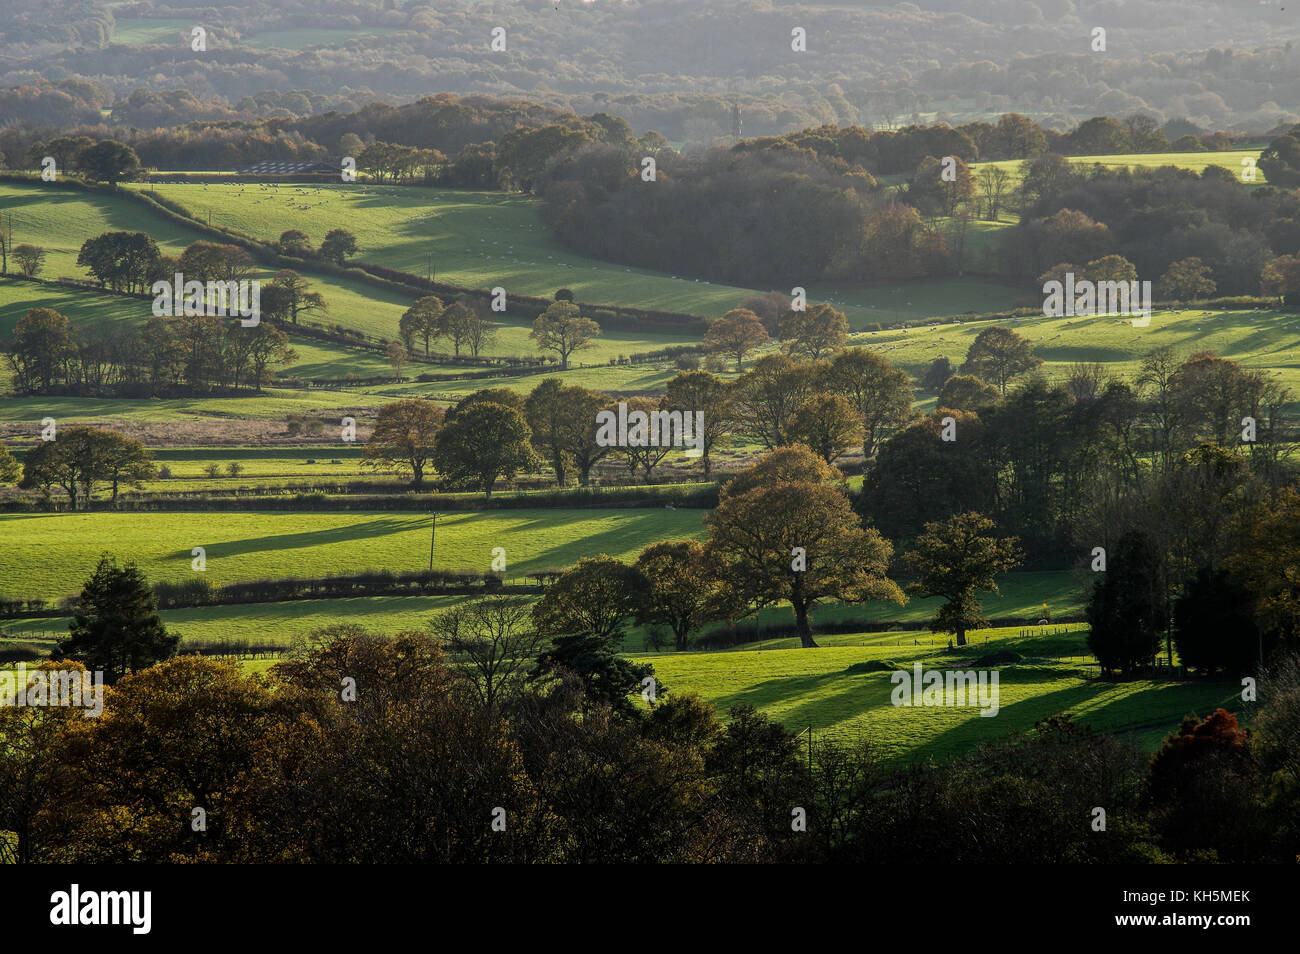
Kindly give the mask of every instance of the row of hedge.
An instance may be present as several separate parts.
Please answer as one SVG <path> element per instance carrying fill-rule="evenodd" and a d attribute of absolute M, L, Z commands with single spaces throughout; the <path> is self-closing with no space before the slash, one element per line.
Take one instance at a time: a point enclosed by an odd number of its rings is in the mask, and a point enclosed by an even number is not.
<path fill-rule="evenodd" d="M 383 569 L 313 578 L 292 577 L 250 580 L 217 586 L 200 576 L 177 583 L 159 581 L 153 586 L 159 609 L 175 609 L 208 606 L 393 595 L 472 595 L 488 593 L 535 593 L 541 590 L 543 579 L 550 577 L 550 573 L 541 574 L 531 583 L 517 581 L 508 583 L 498 574 L 446 570 L 399 572 Z"/>
<path fill-rule="evenodd" d="M 166 492 L 120 496 L 115 507 L 110 500 L 96 500 L 80 511 L 131 512 L 366 511 L 428 512 L 432 510 L 467 512 L 503 509 L 562 508 L 638 508 L 679 507 L 691 509 L 712 509 L 718 502 L 718 485 L 694 482 L 651 486 L 607 486 L 505 494 L 487 498 L 471 494 L 450 496 L 433 492 L 413 493 L 407 485 L 394 485 L 394 494 L 375 493 L 375 483 L 329 484 L 332 491 L 266 487 L 225 492 Z M 54 497 L 8 496 L 0 500 L 0 513 L 70 512 L 67 499 Z"/>

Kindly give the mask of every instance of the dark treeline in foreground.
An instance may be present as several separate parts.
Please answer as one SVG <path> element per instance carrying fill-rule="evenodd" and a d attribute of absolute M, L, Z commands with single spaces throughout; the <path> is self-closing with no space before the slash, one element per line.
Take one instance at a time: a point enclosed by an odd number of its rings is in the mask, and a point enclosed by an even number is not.
<path fill-rule="evenodd" d="M 661 693 L 649 708 L 607 699 L 553 658 L 530 673 L 505 663 L 492 633 L 510 633 L 515 611 L 508 604 L 443 626 L 441 638 L 411 633 L 388 639 L 344 626 L 259 678 L 231 663 L 182 656 L 126 676 L 107 689 L 102 716 L 86 719 L 78 708 L 0 707 L 0 856 L 10 862 L 746 862 L 825 861 L 899 863 L 1290 862 L 1300 850 L 1300 670 L 1292 658 L 1260 684 L 1260 705 L 1248 733 L 1224 710 L 1186 721 L 1149 760 L 1130 741 L 1094 733 L 1063 716 L 954 761 L 901 768 L 880 761 L 869 744 L 807 742 L 747 706 L 733 708 L 725 726 L 697 696 Z M 45 673 L 80 667 L 74 663 L 47 663 Z"/>

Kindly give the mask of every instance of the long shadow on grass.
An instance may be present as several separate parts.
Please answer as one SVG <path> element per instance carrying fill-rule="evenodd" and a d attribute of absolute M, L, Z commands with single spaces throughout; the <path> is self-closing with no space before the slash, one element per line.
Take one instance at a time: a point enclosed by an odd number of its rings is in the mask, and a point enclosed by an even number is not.
<path fill-rule="evenodd" d="M 859 678 L 838 671 L 825 673 L 773 678 L 712 700 L 720 713 L 725 713 L 735 706 L 748 705 L 760 710 L 779 703 L 787 702 L 796 697 L 825 692 L 827 686 L 843 678 Z M 781 713 L 779 721 L 791 726 L 799 724 L 792 713 Z M 824 699 L 807 705 L 816 710 L 824 704 Z M 814 724 L 824 725 L 831 721 L 820 717 Z M 888 692 L 883 699 L 888 703 Z"/>
<path fill-rule="evenodd" d="M 1075 723 L 1091 726 L 1099 732 L 1125 731 L 1154 724 L 1167 723 L 1172 727 L 1188 712 L 1205 708 L 1218 697 L 1214 684 L 1180 683 L 1149 685 L 1136 693 L 1116 694 L 1113 700 L 1083 713 L 1075 712 L 1079 707 L 1124 684 L 1090 679 L 1079 684 L 1046 692 L 1005 704 L 996 717 L 983 717 L 972 707 L 969 717 L 910 750 L 909 759 L 944 758 L 973 748 L 981 742 L 1006 738 L 1017 732 L 1028 732 L 1038 720 L 1065 713 L 1075 713 Z M 1034 668 L 1001 670 L 1000 684 L 1022 686 L 1034 682 L 1058 681 L 1070 672 Z M 1168 698 L 1170 690 L 1180 690 L 1175 698 Z"/>
<path fill-rule="evenodd" d="M 417 530 L 427 525 L 427 519 L 422 517 L 386 517 L 346 525 L 306 532 L 275 534 L 210 544 L 206 547 L 208 559 L 280 550 L 310 548 L 332 543 L 338 543 L 385 536 Z M 190 558 L 190 549 L 183 549 L 170 554 L 175 558 Z"/>
<path fill-rule="evenodd" d="M 871 711 L 893 709 L 892 694 L 895 686 L 888 673 L 850 673 L 842 671 L 826 675 L 843 685 L 826 687 L 821 698 L 810 700 L 782 714 L 781 721 L 796 728 L 808 724 L 824 727 L 858 718 Z M 1058 682 L 1065 673 L 1035 669 L 1016 670 L 1015 684 L 1022 684 L 1033 682 Z M 935 669 L 946 670 L 922 660 L 924 671 Z M 986 723 L 993 719 L 978 716 L 978 711 L 972 706 L 971 713 Z M 904 712 L 909 710 L 897 706 Z"/>

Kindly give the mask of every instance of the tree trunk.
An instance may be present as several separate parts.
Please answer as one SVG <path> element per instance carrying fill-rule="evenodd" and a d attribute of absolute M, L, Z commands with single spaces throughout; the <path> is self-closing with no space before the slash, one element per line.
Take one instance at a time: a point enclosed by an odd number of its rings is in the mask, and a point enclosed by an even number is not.
<path fill-rule="evenodd" d="M 964 646 L 967 644 L 965 634 L 966 632 L 965 627 L 960 626 L 956 628 L 956 646 Z"/>
<path fill-rule="evenodd" d="M 801 648 L 819 648 L 812 635 L 809 623 L 807 605 L 803 603 L 798 603 L 793 606 L 796 614 L 796 629 L 801 642 Z"/>

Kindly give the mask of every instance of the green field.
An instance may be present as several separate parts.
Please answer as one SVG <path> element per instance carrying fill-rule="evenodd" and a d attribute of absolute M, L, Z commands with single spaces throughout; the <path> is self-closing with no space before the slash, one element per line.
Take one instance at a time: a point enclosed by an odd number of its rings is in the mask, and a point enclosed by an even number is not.
<path fill-rule="evenodd" d="M 264 395 L 237 398 L 205 397 L 166 399 L 106 399 L 45 396 L 6 399 L 0 402 L 0 423 L 25 425 L 25 433 L 34 437 L 37 422 L 49 415 L 66 422 L 164 422 L 179 423 L 202 420 L 244 421 L 261 418 L 281 419 L 293 414 L 317 414 L 334 419 L 376 408 L 388 400 L 381 395 L 354 391 L 269 389 Z"/>
<path fill-rule="evenodd" d="M 182 18 L 150 17 L 121 19 L 115 20 L 112 39 L 113 43 L 128 46 L 140 46 L 174 43 L 188 48 L 190 41 L 190 31 L 195 26 L 203 25 L 203 20 L 199 18 L 188 19 Z"/>
<path fill-rule="evenodd" d="M 1300 393 L 1300 315 L 1293 312 L 1188 309 L 1177 311 L 1153 311 L 1148 327 L 1134 327 L 1130 319 L 1106 316 L 983 320 L 906 329 L 891 329 L 855 336 L 852 342 L 877 350 L 891 361 L 917 372 L 941 355 L 959 365 L 979 331 L 994 325 L 1011 327 L 1030 340 L 1048 376 L 1061 375 L 1075 362 L 1103 362 L 1109 372 L 1132 376 L 1144 352 L 1167 344 L 1186 356 L 1201 349 L 1241 362 L 1245 367 L 1272 371 L 1280 383 Z"/>
<path fill-rule="evenodd" d="M 40 515 L 0 515 L 0 593 L 52 598 L 79 591 L 104 550 L 135 560 L 151 580 L 181 581 L 191 576 L 191 548 L 206 548 L 207 578 L 214 584 L 267 577 L 316 576 L 370 569 L 417 571 L 428 567 L 430 518 L 424 514 L 377 512 L 294 513 L 290 512 L 107 513 Z M 505 547 L 509 578 L 520 577 L 532 570 L 565 566 L 602 552 L 621 558 L 632 558 L 646 545 L 657 540 L 703 535 L 701 510 L 625 509 L 529 509 L 446 513 L 438 521 L 436 567 L 488 572 L 495 547 Z"/>
<path fill-rule="evenodd" d="M 972 660 L 991 649 L 1012 648 L 1035 662 L 1001 668 L 999 680 L 999 714 L 992 717 L 980 717 L 978 708 L 933 708 L 892 706 L 890 672 L 847 672 L 849 666 L 874 660 L 890 660 L 908 669 L 919 659 L 926 670 L 955 663 L 953 656 L 897 644 L 896 633 L 825 638 L 819 650 L 790 648 L 706 653 L 638 655 L 652 664 L 669 691 L 695 692 L 714 703 L 721 713 L 740 703 L 752 705 L 796 731 L 812 727 L 815 738 L 866 738 L 887 758 L 941 758 L 968 749 L 982 741 L 1030 729 L 1036 720 L 1066 712 L 1100 730 L 1144 732 L 1144 742 L 1159 738 L 1191 710 L 1206 714 L 1219 705 L 1232 708 L 1239 699 L 1239 687 L 1231 683 L 1107 682 L 1097 679 L 1097 669 L 1080 659 L 1082 638 L 1078 633 L 1022 640 L 1006 630 L 982 632 L 990 639 L 956 656 L 968 670 Z"/>
<path fill-rule="evenodd" d="M 451 596 L 391 596 L 233 605 L 163 610 L 161 615 L 169 631 L 181 635 L 183 651 L 185 640 L 247 640 L 261 643 L 272 642 L 287 646 L 293 636 L 304 636 L 322 628 L 341 623 L 359 624 L 378 632 L 391 633 L 424 629 L 430 616 L 453 605 L 462 598 Z M 45 638 L 66 633 L 69 620 L 65 617 L 0 622 L 0 635 L 15 638 Z"/>
<path fill-rule="evenodd" d="M 1201 173 L 1209 166 L 1219 166 L 1229 170 L 1240 178 L 1243 169 L 1242 159 L 1257 160 L 1261 150 L 1256 148 L 1216 152 L 1122 154 L 1067 157 L 1072 164 L 1085 166 L 1100 165 L 1110 169 L 1121 168 L 1157 168 L 1163 166 L 1173 166 Z M 976 162 L 970 166 L 975 175 L 985 166 L 996 166 L 1004 168 L 1012 173 L 1011 184 L 1018 184 L 1023 160 L 1001 160 L 993 162 Z M 1267 180 L 1263 171 L 1256 168 L 1254 185 L 1264 184 Z"/>
<path fill-rule="evenodd" d="M 211 209 L 213 222 L 273 241 L 287 228 L 301 229 L 318 242 L 330 228 L 344 226 L 357 235 L 360 259 L 423 275 L 431 265 L 438 280 L 474 288 L 505 287 L 509 292 L 550 298 L 560 286 L 571 288 L 580 301 L 618 304 L 713 316 L 735 307 L 747 296 L 769 289 L 752 289 L 591 260 L 564 247 L 540 220 L 537 201 L 517 194 L 374 185 L 280 185 L 133 184 L 132 189 L 152 189 L 204 217 Z M 814 282 L 806 286 L 811 299 L 831 301 L 845 311 L 853 325 L 1009 308 L 1025 299 L 1023 291 L 1000 282 L 976 279 L 856 287 Z"/>
<path fill-rule="evenodd" d="M 354 38 L 390 35 L 401 31 L 396 27 L 331 28 L 327 27 L 268 30 L 231 38 L 237 47 L 246 49 L 265 50 L 274 48 L 300 50 L 316 46 L 339 46 Z M 191 19 L 155 17 L 122 18 L 115 21 L 112 39 L 113 44 L 135 47 L 174 43 L 188 47 L 193 26 L 208 26 L 210 48 L 220 39 L 224 45 L 226 38 L 213 29 L 202 15 L 197 15 Z"/>
<path fill-rule="evenodd" d="M 83 241 L 110 230 L 145 231 L 154 238 L 163 254 L 178 255 L 187 245 L 203 237 L 197 232 L 176 224 L 125 198 L 24 184 L 0 183 L 0 206 L 13 215 L 14 243 L 31 242 L 48 251 L 42 278 L 89 278 L 88 273 L 75 262 Z M 415 296 L 396 293 L 361 282 L 307 273 L 308 285 L 325 297 L 328 313 L 314 318 L 382 337 L 396 339 L 398 320 Z M 595 340 L 592 347 L 574 356 L 574 363 L 605 364 L 610 358 L 693 342 L 693 338 L 652 332 L 636 332 L 610 329 Z M 489 355 L 533 355 L 538 352 L 528 335 L 532 323 L 522 317 L 512 320 L 507 312 L 497 318 L 502 325 L 492 346 L 483 351 Z M 357 210 L 337 210 L 343 218 L 330 217 L 328 227 L 359 227 L 351 218 Z M 239 199 L 240 186 L 212 186 L 213 205 L 224 191 Z M 260 269 L 250 276 L 267 282 L 273 277 L 274 269 Z M 384 256 L 370 256 L 362 239 L 362 258 L 389 264 Z M 291 225 L 276 218 L 273 238 Z M 285 210 L 267 208 L 261 214 L 278 216 Z M 220 221 L 220 213 L 214 213 L 214 224 L 233 224 Z M 194 210 L 202 215 L 207 207 L 198 205 Z M 739 302 L 728 298 L 728 308 Z"/>
<path fill-rule="evenodd" d="M 7 338 L 20 318 L 33 308 L 51 308 L 67 316 L 76 330 L 93 326 L 100 332 L 108 322 L 142 326 L 150 314 L 150 302 L 142 300 L 55 285 L 48 285 L 0 277 L 0 339 Z M 294 336 L 291 343 L 299 358 L 281 369 L 279 373 L 310 378 L 344 378 L 351 373 L 361 377 L 378 377 L 392 374 L 392 368 L 384 355 L 327 341 Z M 410 365 L 407 374 L 417 374 L 426 366 Z M 452 371 L 455 367 L 438 365 L 436 371 Z"/>

